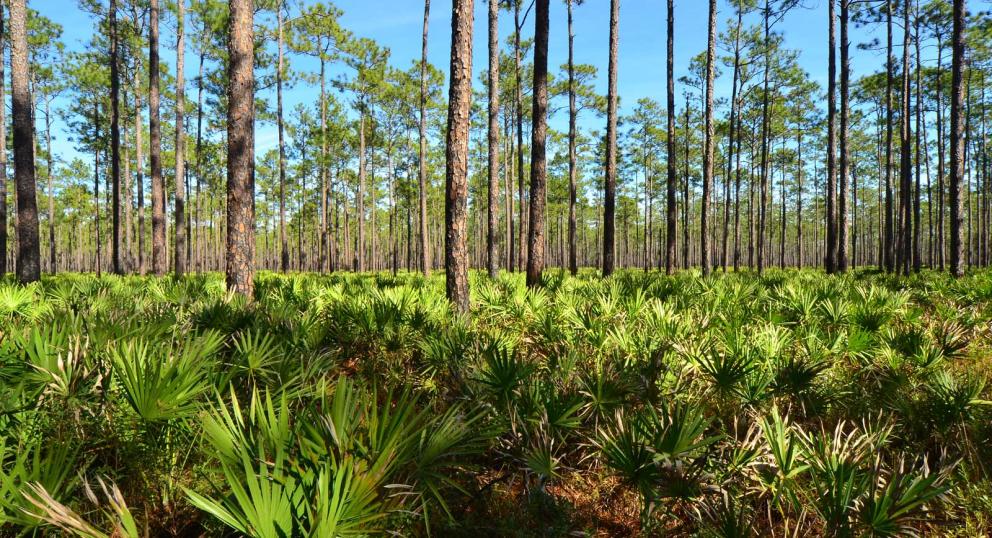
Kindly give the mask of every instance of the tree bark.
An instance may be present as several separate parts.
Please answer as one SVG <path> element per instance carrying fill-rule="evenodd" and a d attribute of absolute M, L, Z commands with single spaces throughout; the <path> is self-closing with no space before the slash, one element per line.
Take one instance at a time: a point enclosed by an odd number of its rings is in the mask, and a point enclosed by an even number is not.
<path fill-rule="evenodd" d="M 282 1 L 276 2 L 277 20 L 277 46 L 278 50 L 276 79 L 277 99 L 278 160 L 279 186 L 279 226 L 280 248 L 280 272 L 287 273 L 289 265 L 289 253 L 286 229 L 286 199 L 285 195 L 286 183 L 286 171 L 283 104 L 283 83 L 284 51 Z"/>
<path fill-rule="evenodd" d="M 546 141 L 547 137 L 548 75 L 549 0 L 536 0 L 535 21 L 535 39 L 533 83 L 532 132 L 530 178 L 530 220 L 527 271 L 526 281 L 528 286 L 538 286 L 541 282 L 541 277 L 545 262 L 545 224 L 546 186 Z"/>
<path fill-rule="evenodd" d="M 610 0 L 611 6 L 609 44 L 608 84 L 605 179 L 604 192 L 604 223 L 602 273 L 604 277 L 610 276 L 614 271 L 615 259 L 615 221 L 617 161 L 617 75 L 619 0 Z"/>
<path fill-rule="evenodd" d="M 467 245 L 467 176 L 470 111 L 472 94 L 472 58 L 473 0 L 454 0 L 452 7 L 452 18 L 449 90 L 446 143 L 445 253 L 446 283 L 446 295 L 457 312 L 467 314 L 470 308 L 469 295 Z"/>
<path fill-rule="evenodd" d="M 910 63 L 910 35 L 909 18 L 910 6 L 909 0 L 904 0 L 903 5 L 904 14 L 903 62 L 902 71 L 900 149 L 900 219 L 899 228 L 900 236 L 899 269 L 906 275 L 910 273 L 912 258 L 912 235 L 913 217 L 911 199 L 912 186 L 911 125 L 912 112 L 911 108 Z"/>
<path fill-rule="evenodd" d="M 175 137 L 176 172 L 175 183 L 176 187 L 175 200 L 175 240 L 174 271 L 177 276 L 182 276 L 187 270 L 187 240 L 185 198 L 186 182 L 185 173 L 185 78 L 184 74 L 185 40 L 184 28 L 185 22 L 185 0 L 177 0 L 177 39 Z"/>
<path fill-rule="evenodd" d="M 488 35 L 489 40 L 488 127 L 488 182 L 487 261 L 488 273 L 490 277 L 495 279 L 498 275 L 499 268 L 498 261 L 498 242 L 497 238 L 499 194 L 499 127 L 498 123 L 499 115 L 499 37 L 498 32 L 499 4 L 497 0 L 489 0 Z"/>
<path fill-rule="evenodd" d="M 667 27 L 666 92 L 667 112 L 667 138 L 666 145 L 667 149 L 666 208 L 666 255 L 665 266 L 666 274 L 672 274 L 675 267 L 676 245 L 676 183 L 675 114 L 674 68 L 674 11 L 673 0 L 667 0 Z"/>
<path fill-rule="evenodd" d="M 165 186 L 162 174 L 161 153 L 160 102 L 160 83 L 158 46 L 159 42 L 159 0 L 151 0 L 150 7 L 149 38 L 149 73 L 150 77 L 149 94 L 150 160 L 152 188 L 152 269 L 155 275 L 160 276 L 166 272 L 167 265 L 165 210 Z"/>
<path fill-rule="evenodd" d="M 703 168 L 703 190 L 701 204 L 701 255 L 702 275 L 710 275 L 711 267 L 709 237 L 709 210 L 711 191 L 713 182 L 714 138 L 713 113 L 713 90 L 715 66 L 716 30 L 717 5 L 716 0 L 710 0 L 709 9 L 708 41 L 706 65 L 706 87 L 704 127 L 705 131 L 704 159 Z"/>
<path fill-rule="evenodd" d="M 6 106 L 0 106 L 0 278 L 8 272 L 8 265 L 7 261 L 8 253 L 7 184 L 8 180 L 7 176 L 6 125 Z M 5 69 L 4 53 L 8 39 L 5 33 L 3 10 L 4 6 L 0 2 L 0 103 L 5 103 Z"/>
<path fill-rule="evenodd" d="M 10 0 L 11 58 L 11 84 L 13 127 L 13 142 L 16 190 L 17 232 L 17 247 L 16 270 L 19 281 L 25 283 L 40 280 L 40 259 L 39 226 L 36 201 L 36 184 L 34 154 L 34 130 L 31 111 L 29 50 L 27 40 L 27 12 L 25 0 Z"/>
<path fill-rule="evenodd" d="M 836 214 L 836 145 L 837 141 L 836 122 L 836 27 L 835 0 L 828 0 L 829 53 L 828 66 L 828 107 L 827 128 L 828 132 L 826 170 L 826 253 L 824 261 L 824 266 L 827 273 L 835 273 L 837 266 L 837 237 Z"/>
<path fill-rule="evenodd" d="M 227 138 L 228 137 L 226 275 L 227 289 L 251 299 L 253 295 L 254 235 L 254 100 L 253 46 L 254 42 L 253 19 L 253 0 L 229 0 L 230 14 L 228 45 L 229 62 L 228 83 Z"/>
<path fill-rule="evenodd" d="M 952 74 L 951 111 L 951 125 L 950 142 L 951 148 L 950 209 L 951 240 L 950 251 L 950 273 L 957 278 L 964 275 L 963 261 L 962 208 L 961 190 L 964 173 L 964 119 L 962 113 L 962 107 L 964 99 L 965 27 L 965 0 L 953 0 Z"/>
<path fill-rule="evenodd" d="M 427 53 L 430 0 L 425 0 L 424 16 L 422 37 L 421 76 L 419 130 L 419 161 L 418 175 L 419 197 L 419 236 L 421 260 L 421 269 L 426 276 L 430 276 L 431 266 L 431 248 L 427 220 L 427 207 L 426 134 L 427 77 Z"/>
<path fill-rule="evenodd" d="M 887 24 L 886 101 L 886 123 L 885 158 L 885 207 L 883 241 L 883 254 L 885 270 L 891 272 L 895 267 L 894 222 L 893 195 L 891 176 L 892 162 L 891 152 L 893 131 L 892 87 L 893 83 L 893 70 L 892 9 L 891 0 L 886 0 L 885 5 Z"/>
<path fill-rule="evenodd" d="M 120 128 L 120 83 L 118 47 L 117 0 L 110 0 L 108 10 L 108 24 L 110 32 L 109 42 L 111 121 L 111 169 L 112 191 L 112 271 L 116 274 L 123 274 L 123 265 L 121 247 L 121 196 L 120 147 L 121 143 Z"/>
<path fill-rule="evenodd" d="M 850 70 L 848 27 L 849 17 L 849 6 L 850 0 L 840 0 L 840 50 L 841 62 L 840 85 L 840 149 L 839 190 L 836 221 L 837 229 L 837 271 L 844 272 L 848 267 L 848 218 L 847 199 L 849 194 L 848 181 L 850 170 L 849 124 L 850 106 L 849 102 Z"/>
<path fill-rule="evenodd" d="M 568 153 L 569 165 L 569 213 L 568 220 L 569 270 L 572 275 L 577 274 L 578 268 L 576 236 L 577 221 L 576 214 L 577 190 L 577 110 L 575 89 L 574 62 L 574 46 L 573 5 L 575 0 L 566 0 L 568 25 L 568 79 L 569 113 Z"/>

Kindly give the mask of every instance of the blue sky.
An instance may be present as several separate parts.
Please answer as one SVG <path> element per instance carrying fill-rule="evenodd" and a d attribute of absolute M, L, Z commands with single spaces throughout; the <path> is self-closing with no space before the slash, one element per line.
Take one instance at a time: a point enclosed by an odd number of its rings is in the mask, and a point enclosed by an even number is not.
<path fill-rule="evenodd" d="M 621 0 L 618 82 L 622 113 L 630 110 L 639 98 L 648 97 L 665 102 L 665 0 Z M 423 4 L 422 0 L 338 0 L 335 4 L 345 12 L 341 24 L 357 35 L 372 38 L 391 50 L 391 63 L 404 68 L 420 57 Z M 802 6 L 789 13 L 776 29 L 784 34 L 786 48 L 800 50 L 799 63 L 815 80 L 825 86 L 827 59 L 827 8 L 825 0 L 805 0 Z M 596 84 L 598 91 L 605 94 L 608 54 L 609 0 L 587 0 L 584 5 L 575 7 L 575 62 L 596 65 L 601 72 Z M 708 1 L 702 0 L 675 0 L 675 61 L 676 77 L 686 74 L 690 58 L 705 49 Z M 76 0 L 31 0 L 29 4 L 65 27 L 63 39 L 70 50 L 78 48 L 89 39 L 94 27 L 93 18 L 76 7 Z M 429 61 L 446 72 L 450 47 L 450 24 L 451 0 L 432 0 L 429 42 Z M 561 0 L 552 0 L 549 57 L 552 72 L 567 60 L 567 33 L 565 3 Z M 857 50 L 856 44 L 872 39 L 871 32 L 883 32 L 882 28 L 852 28 L 852 69 L 855 77 L 878 69 L 884 61 L 884 54 Z M 476 74 L 487 67 L 487 0 L 475 0 L 474 70 Z M 162 62 L 174 69 L 175 22 L 170 14 L 165 14 L 162 25 Z M 318 89 L 302 83 L 286 92 L 287 111 L 298 103 L 314 103 Z M 256 145 L 259 153 L 275 146 L 275 129 L 270 125 L 258 125 Z M 725 31 L 733 14 L 731 3 L 721 0 L 718 4 L 718 31 Z M 56 154 L 64 162 L 77 154 L 57 128 Z M 317 62 L 311 58 L 294 56 L 291 60 L 294 70 L 317 72 Z M 196 66 L 187 50 L 187 95 L 195 100 L 194 81 Z M 730 97 L 730 73 L 724 73 L 715 86 L 717 97 Z M 503 40 L 512 33 L 512 12 L 502 11 L 500 29 Z M 564 114 L 552 119 L 552 127 L 564 128 Z M 525 24 L 524 37 L 532 33 L 533 17 Z M 750 15 L 750 22 L 759 22 L 759 13 Z M 901 31 L 897 29 L 896 44 L 901 43 Z M 677 83 L 676 94 L 680 97 L 682 90 Z M 275 100 L 275 94 L 261 96 Z"/>

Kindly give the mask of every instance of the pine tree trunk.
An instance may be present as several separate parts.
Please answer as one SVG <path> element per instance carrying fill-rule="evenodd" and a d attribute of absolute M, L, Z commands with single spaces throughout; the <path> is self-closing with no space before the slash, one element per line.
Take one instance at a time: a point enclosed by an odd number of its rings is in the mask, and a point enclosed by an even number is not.
<path fill-rule="evenodd" d="M 229 62 L 228 71 L 229 79 L 227 121 L 227 229 L 226 252 L 226 281 L 229 290 L 252 299 L 254 290 L 253 273 L 255 244 L 254 237 L 254 99 L 253 46 L 254 42 L 253 19 L 254 6 L 252 0 L 229 0 L 230 14 L 228 45 Z"/>
<path fill-rule="evenodd" d="M 499 194 L 499 40 L 498 30 L 499 5 L 497 1 L 490 0 L 489 4 L 488 33 L 489 42 L 488 127 L 488 177 L 487 236 L 486 240 L 487 248 L 487 265 L 490 278 L 497 278 L 499 269 L 498 260 L 498 242 L 497 238 Z"/>
<path fill-rule="evenodd" d="M 467 198 L 468 144 L 471 100 L 472 96 L 472 58 L 473 0 L 454 0 L 452 7 L 452 27 L 446 147 L 445 248 L 446 294 L 456 311 L 467 315 L 470 307 L 469 299 L 467 245 Z"/>
<path fill-rule="evenodd" d="M 110 0 L 108 9 L 109 27 L 110 33 L 109 42 L 111 121 L 111 170 L 112 192 L 112 271 L 116 274 L 123 274 L 123 267 L 121 247 L 121 196 L 120 147 L 121 143 L 120 128 L 120 79 L 119 70 L 118 45 L 117 0 Z"/>
<path fill-rule="evenodd" d="M 850 172 L 849 139 L 849 117 L 850 109 L 849 100 L 850 72 L 848 31 L 849 13 L 849 0 L 840 0 L 840 48 L 841 62 L 840 85 L 840 147 L 839 190 L 836 221 L 837 231 L 837 252 L 836 267 L 838 271 L 843 272 L 847 270 L 848 264 L 848 216 L 847 199 L 849 194 L 848 183 L 848 177 Z"/>
<path fill-rule="evenodd" d="M 713 113 L 713 89 L 715 69 L 716 25 L 716 17 L 717 13 L 716 0 L 710 0 L 709 9 L 708 41 L 706 67 L 705 128 L 705 136 L 703 174 L 703 190 L 701 204 L 701 258 L 702 272 L 704 276 L 709 275 L 711 268 L 709 240 L 709 211 L 711 191 L 713 182 L 714 138 Z"/>
<path fill-rule="evenodd" d="M 53 158 L 52 147 L 50 98 L 45 103 L 46 148 L 47 152 L 46 165 L 46 172 L 48 199 L 48 218 L 49 254 L 49 269 L 51 274 L 57 273 L 57 257 L 55 227 L 55 210 L 53 180 Z"/>
<path fill-rule="evenodd" d="M 903 4 L 904 18 L 904 29 L 902 70 L 900 147 L 899 230 L 899 238 L 898 269 L 904 274 L 909 274 L 912 260 L 912 208 L 910 198 L 912 189 L 911 122 L 912 114 L 910 106 L 911 101 L 910 90 L 910 53 L 909 0 L 904 0 Z"/>
<path fill-rule="evenodd" d="M 617 75 L 619 0 L 610 0 L 611 5 L 609 49 L 607 114 L 605 180 L 603 249 L 602 272 L 604 277 L 609 276 L 613 273 L 615 262 L 615 217 L 617 169 Z"/>
<path fill-rule="evenodd" d="M 568 227 L 569 270 L 572 275 L 577 274 L 578 269 L 576 235 L 577 222 L 576 215 L 577 189 L 577 111 L 574 74 L 574 43 L 573 10 L 574 0 L 566 0 L 568 25 L 568 79 L 569 113 L 568 153 L 569 165 L 569 204 Z"/>
<path fill-rule="evenodd" d="M 518 193 L 518 215 L 516 265 L 517 270 L 523 270 L 526 263 L 526 249 L 525 234 L 526 226 L 524 216 L 524 188 L 523 169 L 524 165 L 523 150 L 523 121 L 522 66 L 521 29 L 520 11 L 522 0 L 515 0 L 514 5 L 515 26 L 514 41 L 515 65 L 515 88 L 517 156 L 516 174 Z"/>
<path fill-rule="evenodd" d="M 885 163 L 885 209 L 883 238 L 884 252 L 884 262 L 885 270 L 891 272 L 895 267 L 894 220 L 893 193 L 891 175 L 892 163 L 891 150 L 892 146 L 893 124 L 892 90 L 894 74 L 893 57 L 892 5 L 890 0 L 886 0 L 885 5 L 887 23 L 886 100 L 886 118 Z"/>
<path fill-rule="evenodd" d="M 7 130 L 6 121 L 6 106 L 0 106 L 0 278 L 8 272 L 8 224 L 7 211 L 7 167 L 6 134 Z M 4 53 L 8 39 L 5 33 L 3 10 L 4 6 L 0 2 L 0 103 L 5 103 L 5 69 Z"/>
<path fill-rule="evenodd" d="M 149 93 L 150 158 L 152 191 L 152 271 L 159 277 L 166 272 L 167 264 L 165 214 L 165 190 L 161 160 L 161 136 L 159 102 L 160 98 L 159 82 L 160 78 L 158 45 L 159 39 L 159 0 L 151 0 L 149 28 L 149 74 L 150 78 Z"/>
<path fill-rule="evenodd" d="M 184 75 L 185 39 L 184 29 L 185 21 L 185 0 L 177 0 L 177 52 L 176 75 L 175 148 L 176 161 L 175 174 L 175 240 L 174 271 L 177 276 L 182 276 L 187 270 L 187 240 L 185 198 L 186 183 L 185 172 L 185 79 Z"/>
<path fill-rule="evenodd" d="M 666 257 L 665 266 L 666 274 L 672 274 L 675 267 L 676 245 L 676 184 L 675 113 L 674 70 L 674 11 L 673 0 L 667 0 L 667 42 L 666 75 L 667 133 L 666 145 L 667 149 L 666 206 Z"/>
<path fill-rule="evenodd" d="M 824 261 L 824 266 L 827 273 L 834 273 L 837 267 L 836 188 L 836 145 L 837 141 L 836 122 L 836 27 L 835 0 L 828 0 L 829 53 L 828 66 L 828 132 L 826 166 L 826 253 Z"/>
<path fill-rule="evenodd" d="M 14 163 L 15 169 L 17 230 L 17 246 L 16 269 L 18 280 L 24 283 L 40 280 L 40 260 L 39 227 L 36 200 L 36 184 L 34 154 L 34 128 L 32 120 L 29 84 L 30 77 L 29 52 L 27 40 L 27 14 L 25 0 L 10 0 L 11 78 Z"/>
<path fill-rule="evenodd" d="M 762 127 L 761 140 L 759 204 L 757 243 L 757 269 L 759 274 L 764 270 L 764 263 L 766 236 L 766 218 L 768 171 L 768 152 L 770 121 L 769 112 L 770 86 L 770 60 L 771 48 L 764 52 L 764 67 L 762 101 Z M 766 0 L 763 14 L 764 24 L 764 42 L 766 47 L 770 47 L 770 13 L 771 7 L 770 0 Z"/>
<path fill-rule="evenodd" d="M 964 120 L 962 109 L 964 99 L 965 37 L 965 0 L 953 0 L 952 74 L 950 151 L 951 165 L 950 192 L 950 219 L 951 231 L 950 260 L 950 273 L 957 278 L 964 275 L 963 261 L 962 212 L 961 190 L 964 173 Z"/>
<path fill-rule="evenodd" d="M 289 266 L 289 254 L 286 230 L 286 202 L 285 193 L 286 185 L 284 124 L 282 91 L 283 83 L 283 64 L 284 60 L 283 43 L 283 26 L 282 1 L 276 3 L 278 34 L 278 52 L 276 77 L 277 103 L 278 151 L 279 197 L 279 226 L 280 248 L 280 272 L 287 273 Z"/>
<path fill-rule="evenodd" d="M 421 269 L 426 276 L 430 276 L 431 266 L 431 252 L 427 219 L 427 183 L 426 160 L 426 116 L 427 94 L 427 53 L 430 0 L 425 0 L 422 40 L 421 75 L 419 130 L 419 230 L 419 236 L 421 259 Z"/>
<path fill-rule="evenodd" d="M 526 280 L 528 286 L 538 286 L 541 282 L 541 277 L 545 263 L 545 217 L 547 169 L 546 153 L 548 92 L 548 66 L 549 0 L 536 0 L 533 87 L 532 130 L 530 180 L 530 226 L 529 231 L 527 273 Z"/>

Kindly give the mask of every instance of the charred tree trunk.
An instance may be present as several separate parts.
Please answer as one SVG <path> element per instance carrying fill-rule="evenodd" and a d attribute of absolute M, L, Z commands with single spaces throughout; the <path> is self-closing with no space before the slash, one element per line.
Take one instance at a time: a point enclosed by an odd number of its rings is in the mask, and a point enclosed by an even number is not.
<path fill-rule="evenodd" d="M 950 155 L 951 163 L 950 192 L 950 223 L 951 227 L 950 262 L 950 273 L 956 277 L 963 276 L 962 197 L 961 192 L 964 173 L 964 119 L 962 112 L 964 97 L 965 9 L 965 0 L 953 0 L 952 74 L 951 109 Z"/>

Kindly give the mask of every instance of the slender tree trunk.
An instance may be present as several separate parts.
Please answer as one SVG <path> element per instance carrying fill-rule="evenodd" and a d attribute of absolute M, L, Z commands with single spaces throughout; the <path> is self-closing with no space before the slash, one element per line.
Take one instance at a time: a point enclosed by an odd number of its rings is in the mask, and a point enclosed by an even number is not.
<path fill-rule="evenodd" d="M 46 148 L 47 152 L 46 165 L 46 172 L 48 203 L 49 268 L 51 274 L 57 273 L 57 259 L 55 225 L 55 210 L 53 180 L 53 158 L 52 147 L 50 98 L 45 103 Z"/>
<path fill-rule="evenodd" d="M 800 124 L 797 128 L 797 171 L 796 175 L 798 192 L 797 197 L 797 228 L 796 251 L 796 266 L 801 268 L 804 266 L 803 245 L 803 177 L 802 140 L 802 127 Z"/>
<path fill-rule="evenodd" d="M 280 248 L 280 272 L 287 273 L 289 266 L 289 253 L 286 229 L 286 174 L 283 102 L 282 90 L 283 84 L 284 54 L 283 43 L 283 26 L 282 1 L 276 3 L 277 19 L 277 31 L 278 53 L 276 79 L 277 97 L 278 156 L 279 184 L 279 226 Z"/>
<path fill-rule="evenodd" d="M 768 151 L 770 122 L 769 111 L 770 87 L 769 88 L 771 46 L 770 23 L 771 7 L 770 0 L 766 0 L 763 14 L 764 24 L 764 67 L 762 101 L 762 123 L 760 169 L 760 192 L 757 247 L 757 269 L 759 274 L 763 271 L 764 267 L 765 244 L 766 240 L 766 216 L 768 172 Z"/>
<path fill-rule="evenodd" d="M 11 84 L 13 127 L 13 139 L 16 192 L 17 230 L 17 247 L 16 270 L 18 279 L 23 283 L 40 280 L 40 260 L 39 227 L 36 200 L 36 184 L 34 154 L 34 128 L 31 116 L 31 98 L 29 88 L 30 73 L 29 54 L 27 39 L 27 13 L 25 0 L 11 0 L 9 6 L 10 11 L 11 51 Z"/>
<path fill-rule="evenodd" d="M 320 160 L 320 171 L 321 191 L 319 231 L 320 241 L 320 271 L 334 270 L 334 255 L 328 252 L 334 248 L 329 245 L 329 237 L 328 230 L 331 222 L 328 216 L 329 182 L 327 126 L 326 79 L 326 63 L 323 38 L 318 35 L 317 40 L 320 65 L 320 129 L 321 137 Z"/>
<path fill-rule="evenodd" d="M 140 275 L 144 275 L 146 271 L 145 258 L 145 244 L 146 236 L 144 194 L 144 176 L 143 143 L 142 136 L 143 128 L 141 114 L 142 105 L 138 69 L 135 69 L 134 85 L 135 89 L 135 138 L 136 160 L 136 180 L 138 223 L 138 267 Z"/>
<path fill-rule="evenodd" d="M 488 36 L 489 40 L 488 129 L 488 195 L 487 260 L 487 265 L 490 278 L 497 278 L 499 269 L 498 260 L 498 242 L 497 238 L 499 194 L 499 44 L 498 26 L 499 12 L 499 3 L 493 0 L 489 0 Z"/>
<path fill-rule="evenodd" d="M 913 270 L 918 273 L 922 268 L 921 247 L 921 198 L 920 185 L 921 163 L 922 100 L 921 65 L 919 0 L 917 0 L 914 20 L 916 57 L 915 90 L 916 88 L 915 121 L 915 183 L 913 199 L 913 235 L 912 242 Z M 909 9 L 907 0 L 907 18 Z"/>
<path fill-rule="evenodd" d="M 120 79 L 119 70 L 118 45 L 117 0 L 110 0 L 108 10 L 110 36 L 109 37 L 110 89 L 111 111 L 111 169 L 112 191 L 112 271 L 116 274 L 123 274 L 123 267 L 121 247 L 121 196 L 120 147 L 121 143 L 120 128 Z M 55 236 L 50 229 L 50 236 Z M 52 262 L 54 265 L 54 253 Z"/>
<path fill-rule="evenodd" d="M 467 176 L 470 111 L 472 92 L 472 58 L 473 0 L 454 0 L 452 7 L 452 21 L 449 90 L 449 102 L 446 141 L 446 187 L 445 210 L 446 239 L 445 246 L 446 294 L 456 311 L 467 315 L 470 307 L 469 296 L 467 243 Z"/>
<path fill-rule="evenodd" d="M 535 23 L 535 44 L 534 57 L 531 160 L 530 177 L 530 220 L 527 271 L 526 279 L 528 286 L 540 286 L 542 273 L 545 263 L 545 223 L 546 185 L 546 140 L 547 136 L 548 76 L 549 0 L 536 0 Z M 490 126 L 496 125 L 494 118 Z"/>
<path fill-rule="evenodd" d="M 422 40 L 422 53 L 420 65 L 421 73 L 419 132 L 419 184 L 419 236 L 421 259 L 421 269 L 426 276 L 430 276 L 431 266 L 431 252 L 427 220 L 427 204 L 426 137 L 427 75 L 427 57 L 428 29 L 430 6 L 430 0 L 425 0 Z"/>
<path fill-rule="evenodd" d="M 706 65 L 705 132 L 705 139 L 703 173 L 703 190 L 701 204 L 701 256 L 702 272 L 704 276 L 709 275 L 711 268 L 709 238 L 709 210 L 711 191 L 713 180 L 714 140 L 713 113 L 713 90 L 715 65 L 716 29 L 717 4 L 716 0 L 710 0 L 709 7 L 708 43 Z"/>
<path fill-rule="evenodd" d="M 617 168 L 617 75 L 619 0 L 610 0 L 611 7 L 609 47 L 606 152 L 604 198 L 604 223 L 602 272 L 604 277 L 609 276 L 613 273 L 615 262 L 615 219 Z"/>
<path fill-rule="evenodd" d="M 950 271 L 953 276 L 959 277 L 964 275 L 962 241 L 962 205 L 961 192 L 964 173 L 964 119 L 962 113 L 962 107 L 964 99 L 965 25 L 965 0 L 953 0 L 952 84 L 951 103 L 951 155 L 950 210 L 951 237 L 950 254 Z"/>
<path fill-rule="evenodd" d="M 202 163 L 202 138 L 204 61 L 205 57 L 204 48 L 201 44 L 199 59 L 199 68 L 197 80 L 197 120 L 196 143 L 196 160 L 195 165 L 196 169 L 195 212 L 194 221 L 198 226 L 201 221 L 200 209 L 202 205 L 201 196 L 201 187 L 204 177 Z M 201 236 L 201 232 L 197 232 L 195 236 L 197 243 L 195 250 L 197 259 L 196 266 L 200 271 L 205 270 L 206 242 Z"/>
<path fill-rule="evenodd" d="M 667 151 L 666 204 L 666 260 L 665 264 L 666 274 L 672 274 L 675 266 L 676 246 L 676 202 L 675 121 L 674 68 L 674 11 L 673 0 L 667 0 L 667 45 L 666 74 L 667 134 L 666 147 Z"/>
<path fill-rule="evenodd" d="M 7 130 L 6 121 L 6 106 L 0 106 L 0 278 L 8 272 L 8 234 L 7 203 L 7 167 L 6 134 Z M 0 2 L 0 103 L 5 103 L 5 63 L 4 59 L 6 44 L 8 40 L 5 32 L 3 11 L 5 6 Z"/>
<path fill-rule="evenodd" d="M 691 211 L 689 194 L 690 190 L 690 179 L 689 175 L 690 165 L 689 161 L 690 151 L 690 114 L 689 99 L 686 95 L 684 135 L 685 142 L 683 164 L 684 169 L 683 180 L 683 207 L 682 216 L 683 250 L 682 263 L 684 269 L 688 269 L 690 265 L 690 254 L 691 250 L 690 239 L 689 220 L 691 216 Z"/>
<path fill-rule="evenodd" d="M 100 173 L 100 150 L 98 141 L 101 139 L 100 128 L 100 104 L 98 100 L 94 104 L 94 175 L 93 179 L 94 195 L 94 220 L 95 242 L 95 265 L 94 270 L 97 276 L 101 276 L 102 268 L 102 242 L 100 208 L 99 183 Z"/>
<path fill-rule="evenodd" d="M 161 153 L 161 136 L 159 102 L 160 98 L 159 83 L 160 78 L 158 45 L 159 39 L 159 0 L 151 0 L 149 28 L 149 69 L 150 83 L 149 87 L 150 145 L 151 178 L 152 184 L 152 270 L 159 277 L 166 272 L 167 264 L 165 210 L 165 186 L 162 174 Z"/>
<path fill-rule="evenodd" d="M 891 0 L 886 0 L 885 5 L 887 25 L 886 98 L 886 130 L 885 153 L 885 207 L 884 230 L 884 260 L 885 270 L 890 272 L 895 269 L 894 222 L 893 193 L 891 176 L 892 162 L 891 152 L 893 131 L 893 109 L 892 104 L 893 68 L 893 51 L 892 8 Z"/>
<path fill-rule="evenodd" d="M 850 70 L 848 29 L 850 0 L 840 0 L 840 48 L 841 62 L 840 85 L 840 149 L 839 190 L 836 221 L 837 229 L 837 270 L 843 272 L 847 270 L 848 264 L 848 215 L 847 200 L 849 192 L 848 187 L 848 176 L 850 172 L 849 123 L 850 106 L 849 102 Z"/>
<path fill-rule="evenodd" d="M 826 167 L 826 254 L 824 262 L 824 266 L 827 273 L 834 273 L 837 268 L 837 242 L 836 207 L 836 145 L 837 141 L 836 124 L 836 27 L 835 0 L 828 0 L 829 49 L 828 72 L 828 110 L 827 127 L 828 133 Z"/>
<path fill-rule="evenodd" d="M 903 60 L 902 70 L 900 147 L 899 230 L 899 250 L 898 257 L 899 265 L 898 269 L 904 274 L 909 274 L 912 260 L 912 209 L 910 198 L 912 187 L 911 126 L 912 113 L 910 106 L 911 101 L 910 90 L 910 53 L 909 0 L 904 0 L 903 5 L 904 17 Z"/>
<path fill-rule="evenodd" d="M 229 0 L 230 12 L 228 47 L 229 60 L 228 71 L 229 80 L 227 122 L 227 213 L 226 280 L 228 289 L 251 299 L 254 291 L 253 278 L 255 246 L 254 233 L 254 90 L 253 47 L 254 41 L 253 16 L 254 8 L 252 0 Z"/>
<path fill-rule="evenodd" d="M 524 189 L 523 168 L 524 164 L 523 151 L 523 114 L 522 73 L 521 22 L 520 15 L 522 0 L 515 0 L 514 5 L 515 26 L 514 41 L 515 63 L 515 90 L 517 157 L 518 217 L 517 246 L 516 266 L 518 270 L 523 270 L 526 263 L 525 257 L 526 253 L 524 207 Z"/>
<path fill-rule="evenodd" d="M 568 25 L 568 84 L 569 106 L 569 145 L 568 149 L 569 169 L 569 213 L 568 220 L 569 270 L 572 275 L 577 274 L 578 268 L 576 239 L 577 165 L 577 112 L 574 69 L 574 43 L 573 10 L 574 0 L 566 0 Z"/>
<path fill-rule="evenodd" d="M 938 160 L 937 181 L 937 206 L 938 210 L 937 223 L 937 261 L 939 270 L 943 271 L 945 267 L 945 219 L 944 215 L 945 205 L 944 201 L 945 187 L 945 160 L 943 126 L 942 82 L 943 78 L 942 65 L 943 42 L 938 35 L 937 44 L 937 60 L 935 76 L 936 137 Z"/>
<path fill-rule="evenodd" d="M 186 183 L 185 172 L 185 78 L 184 74 L 185 42 L 184 28 L 185 24 L 185 0 L 177 0 L 177 39 L 175 137 L 176 172 L 175 181 L 176 190 L 175 195 L 175 240 L 174 271 L 177 276 L 182 276 L 187 270 L 187 240 L 185 198 Z"/>

